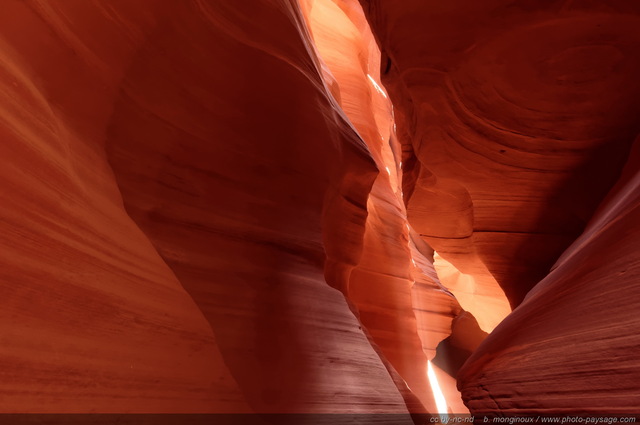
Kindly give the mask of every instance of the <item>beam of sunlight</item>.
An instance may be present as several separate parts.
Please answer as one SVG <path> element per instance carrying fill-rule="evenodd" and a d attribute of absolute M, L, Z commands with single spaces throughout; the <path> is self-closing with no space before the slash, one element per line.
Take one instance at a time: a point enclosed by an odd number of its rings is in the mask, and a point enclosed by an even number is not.
<path fill-rule="evenodd" d="M 448 407 L 443 393 L 440 387 L 437 377 L 430 361 L 427 361 L 427 373 L 429 381 L 436 404 L 437 409 L 439 414 L 448 414 Z"/>
<path fill-rule="evenodd" d="M 367 74 L 368 79 L 369 79 L 374 86 L 378 92 L 384 96 L 384 98 L 387 98 L 387 96 L 383 89 L 380 87 L 370 74 Z"/>
<path fill-rule="evenodd" d="M 377 72 L 371 75 L 366 71 L 374 67 L 380 69 L 380 53 L 372 33 L 366 24 L 366 19 L 358 0 L 299 0 L 314 46 L 324 65 L 330 71 L 327 86 L 335 87 L 337 103 L 369 148 L 372 157 L 379 168 L 381 176 L 374 184 L 383 191 L 390 188 L 398 199 L 386 198 L 383 203 L 375 196 L 368 196 L 367 209 L 370 214 L 386 208 L 387 202 L 392 202 L 405 220 L 406 231 L 400 227 L 408 246 L 408 258 L 412 261 L 407 263 L 411 287 L 418 286 L 416 278 L 426 273 L 422 265 L 425 260 L 415 246 L 411 236 L 414 232 L 406 220 L 406 210 L 404 205 L 401 179 L 403 165 L 397 155 L 401 150 L 401 144 L 397 137 L 394 108 Z M 424 347 L 416 347 L 412 342 L 418 340 L 422 345 L 421 334 L 438 334 L 430 330 L 432 325 L 424 323 L 424 332 L 417 327 L 411 331 L 411 346 L 389 348 L 403 353 L 403 357 L 387 359 L 395 366 L 403 369 L 402 377 L 409 391 L 416 395 L 422 404 L 430 410 L 434 409 L 434 396 L 438 411 L 447 414 L 449 404 L 455 406 L 456 400 L 446 400 L 440 385 L 445 388 L 448 396 L 455 394 L 455 382 L 447 380 L 447 376 L 439 375 L 442 382 L 438 382 L 434 371 L 440 372 L 436 365 L 432 366 L 427 360 L 436 352 L 426 353 Z M 412 291 L 411 309 L 415 317 L 417 310 L 414 304 Z M 425 309 L 424 317 L 434 317 Z M 399 338 L 396 344 L 403 344 L 405 340 Z M 416 287 L 416 293 L 425 289 Z M 425 269 L 431 269 L 425 264 Z"/>

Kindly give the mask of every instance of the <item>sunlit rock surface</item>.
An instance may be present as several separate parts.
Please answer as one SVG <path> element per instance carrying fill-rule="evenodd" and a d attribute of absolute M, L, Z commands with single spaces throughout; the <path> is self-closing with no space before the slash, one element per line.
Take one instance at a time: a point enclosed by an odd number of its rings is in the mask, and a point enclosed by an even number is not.
<path fill-rule="evenodd" d="M 459 373 L 459 384 L 468 407 L 475 413 L 529 413 L 555 415 L 574 413 L 603 413 L 636 414 L 640 391 L 640 371 L 637 354 L 640 337 L 637 331 L 640 321 L 635 311 L 640 300 L 640 291 L 637 284 L 640 278 L 640 143 L 639 139 L 623 176 L 606 201 L 602 204 L 582 235 L 564 252 L 549 275 L 531 290 L 523 302 L 480 346 Z"/>
<path fill-rule="evenodd" d="M 501 0 L 488 2 L 417 0 L 360 0 L 383 51 L 383 80 L 393 101 L 406 165 L 405 192 L 411 224 L 453 269 L 441 280 L 457 295 L 461 305 L 475 315 L 483 330 L 489 332 L 502 318 L 483 315 L 482 305 L 489 305 L 487 313 L 504 317 L 546 273 L 563 250 L 580 234 L 598 204 L 615 181 L 638 129 L 640 82 L 636 76 L 640 73 L 638 15 L 640 4 L 630 1 L 590 2 L 555 1 L 543 2 Z"/>
<path fill-rule="evenodd" d="M 638 146 L 627 156 L 638 130 L 640 5 L 630 1 L 590 2 L 359 0 L 64 0 L 4 0 L 0 17 L 0 288 L 0 412 L 123 412 L 392 413 L 459 412 L 496 413 L 632 412 L 638 401 L 637 327 L 640 201 Z"/>
<path fill-rule="evenodd" d="M 374 182 L 367 204 L 368 215 L 365 229 L 362 259 L 352 273 L 345 292 L 372 341 L 423 406 L 411 411 L 439 412 L 432 388 L 441 384 L 429 379 L 427 372 L 427 362 L 434 357 L 435 349 L 439 342 L 450 334 L 451 320 L 461 309 L 453 296 L 439 285 L 428 251 L 423 254 L 412 241 L 401 186 L 402 166 L 400 162 L 401 153 L 395 130 L 393 107 L 379 81 L 380 67 L 380 53 L 357 0 L 306 0 L 301 2 L 318 53 L 327 67 L 325 79 L 328 85 L 333 85 L 333 92 L 342 109 L 365 142 L 380 172 Z M 450 376 L 443 385 L 449 399 L 456 400 L 465 412 Z"/>
<path fill-rule="evenodd" d="M 482 331 L 489 332 L 515 307 L 519 306 L 477 349 L 458 375 L 458 384 L 472 413 L 513 413 L 632 412 L 640 399 L 637 361 L 633 356 L 639 319 L 634 312 L 638 303 L 637 279 L 638 246 L 637 186 L 633 177 L 639 162 L 632 158 L 622 182 L 611 192 L 639 130 L 640 68 L 640 3 L 622 0 L 608 2 L 532 1 L 452 2 L 424 1 L 360 0 L 383 52 L 382 79 L 394 104 L 405 166 L 403 185 L 410 224 L 435 249 L 435 266 L 441 282 L 455 294 L 461 306 L 474 315 Z M 477 347 L 482 334 L 476 330 L 459 339 L 453 334 L 439 348 L 439 354 L 466 356 Z M 452 373 L 461 363 L 449 358 Z"/>
<path fill-rule="evenodd" d="M 111 2 L 91 1 L 43 2 L 35 1 L 4 1 L 1 26 L 2 92 L 1 197 L 2 345 L 1 411 L 168 412 L 406 412 L 406 405 L 387 363 L 371 344 L 338 287 L 343 291 L 362 254 L 368 196 L 379 170 L 369 150 L 328 93 L 296 1 L 256 1 L 250 18 L 242 2 L 182 1 Z M 408 247 L 402 265 L 409 264 Z"/>

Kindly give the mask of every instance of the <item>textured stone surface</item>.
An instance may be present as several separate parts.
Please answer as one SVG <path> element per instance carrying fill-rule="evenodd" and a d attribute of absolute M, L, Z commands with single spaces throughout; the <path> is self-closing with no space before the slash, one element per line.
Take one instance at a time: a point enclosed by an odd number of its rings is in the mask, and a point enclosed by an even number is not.
<path fill-rule="evenodd" d="M 296 3 L 287 1 L 254 1 L 251 17 L 241 2 L 193 1 L 7 1 L 1 17 L 2 105 L 0 261 L 2 270 L 0 411 L 195 412 L 407 412 L 399 387 L 401 380 L 371 344 L 338 288 L 343 290 L 362 253 L 367 197 L 379 171 L 365 144 L 329 96 Z"/>
<path fill-rule="evenodd" d="M 490 331 L 546 273 L 560 253 L 579 235 L 600 200 L 615 181 L 638 129 L 640 59 L 636 53 L 640 45 L 638 2 L 629 1 L 594 2 L 501 0 L 486 2 L 459 0 L 448 2 L 413 0 L 361 0 L 383 52 L 383 80 L 395 105 L 400 138 L 408 142 L 403 147 L 406 177 L 404 184 L 410 221 L 444 260 L 452 264 L 461 274 L 451 273 L 442 282 L 456 294 L 462 306 L 474 314 L 484 331 Z M 483 317 L 481 306 L 489 303 L 496 317 Z"/>
<path fill-rule="evenodd" d="M 61 3 L 5 1 L 0 19 L 0 91 L 1 95 L 0 142 L 0 284 L 2 295 L 0 313 L 0 412 L 87 412 L 248 411 L 248 405 L 224 362 L 208 323 L 156 250 L 124 210 L 120 194 L 104 152 L 105 129 L 125 67 L 154 21 L 140 5 L 123 3 L 120 12 L 139 22 L 131 34 L 127 19 L 116 19 L 95 4 L 82 1 Z M 78 26 L 69 25 L 68 19 L 80 19 Z"/>
<path fill-rule="evenodd" d="M 0 365 L 0 412 L 466 412 L 458 387 L 472 413 L 521 413 L 632 412 L 640 398 L 637 361 L 640 245 L 640 143 L 627 155 L 639 129 L 640 5 L 631 1 L 472 1 L 362 0 L 373 34 L 356 0 L 66 0 L 4 0 L 0 17 Z M 433 396 L 442 391 L 446 407 Z"/>
<path fill-rule="evenodd" d="M 638 366 L 637 349 L 640 339 L 637 331 L 640 319 L 635 312 L 640 301 L 640 292 L 637 285 L 640 275 L 640 152 L 638 142 L 624 175 L 610 197 L 603 203 L 582 235 L 565 251 L 548 276 L 532 289 L 523 302 L 483 343 L 464 366 L 459 375 L 459 385 L 466 403 L 473 412 L 528 413 L 555 415 L 570 413 L 618 413 L 637 414 L 637 406 L 640 399 L 640 370 Z"/>
<path fill-rule="evenodd" d="M 518 413 L 633 412 L 640 399 L 637 362 L 632 352 L 638 344 L 637 288 L 638 240 L 637 157 L 631 159 L 619 185 L 609 192 L 618 178 L 639 129 L 640 69 L 640 5 L 631 1 L 592 2 L 554 1 L 543 2 L 500 0 L 490 2 L 361 0 L 383 52 L 383 80 L 395 105 L 405 167 L 404 189 L 410 223 L 435 250 L 435 266 L 441 282 L 455 294 L 462 307 L 475 315 L 482 331 L 491 331 L 513 307 L 520 306 L 476 349 L 458 375 L 462 395 L 472 413 Z M 436 362 L 453 373 L 468 354 L 477 347 L 482 334 L 479 330 L 458 332 L 454 321 L 454 332 L 439 348 Z"/>
<path fill-rule="evenodd" d="M 432 389 L 434 385 L 441 385 L 452 403 L 457 398 L 460 413 L 465 411 L 451 377 L 437 384 L 429 381 L 426 362 L 434 357 L 436 345 L 450 334 L 452 318 L 460 312 L 460 307 L 452 295 L 441 287 L 435 274 L 428 247 L 422 247 L 422 253 L 412 240 L 411 230 L 408 225 L 401 187 L 400 145 L 396 138 L 393 108 L 379 80 L 380 54 L 360 6 L 356 0 L 307 0 L 302 3 L 312 36 L 321 58 L 328 68 L 324 78 L 329 86 L 333 83 L 333 92 L 342 109 L 365 142 L 380 172 L 373 184 L 367 203 L 368 216 L 365 227 L 362 259 L 352 273 L 345 293 L 375 346 L 403 380 L 402 386 L 407 386 L 423 405 L 411 410 L 437 412 Z"/>

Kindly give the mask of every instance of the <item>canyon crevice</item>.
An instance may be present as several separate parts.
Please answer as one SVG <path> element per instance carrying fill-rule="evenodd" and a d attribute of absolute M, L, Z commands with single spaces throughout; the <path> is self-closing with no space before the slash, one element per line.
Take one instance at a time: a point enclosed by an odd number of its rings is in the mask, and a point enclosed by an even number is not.
<path fill-rule="evenodd" d="M 621 298 L 631 304 L 638 303 L 638 291 L 629 287 L 638 277 L 625 266 L 638 263 L 638 248 L 633 213 L 637 160 L 629 152 L 639 130 L 640 58 L 637 53 L 640 43 L 640 9 L 635 2 L 510 1 L 476 2 L 461 0 L 452 2 L 418 1 L 360 0 L 386 58 L 384 81 L 395 107 L 407 176 L 403 182 L 410 224 L 437 252 L 435 266 L 442 281 L 456 296 L 462 306 L 477 317 L 481 330 L 492 333 L 482 344 L 457 342 L 457 352 L 476 350 L 458 375 L 458 384 L 468 408 L 475 414 L 496 412 L 558 414 L 576 412 L 636 412 L 640 397 L 638 368 L 632 359 L 638 342 L 632 323 L 638 324 L 638 315 L 619 305 Z M 625 177 L 618 179 L 628 157 Z M 608 362 L 609 353 L 616 358 L 613 366 Z"/>
<path fill-rule="evenodd" d="M 0 159 L 0 283 L 3 293 L 0 314 L 0 413 L 223 413 L 396 414 L 398 423 L 412 423 L 411 413 L 450 413 L 488 415 L 637 414 L 640 398 L 638 351 L 640 252 L 640 4 L 626 0 L 599 2 L 499 0 L 489 2 L 414 0 L 68 0 L 3 0 L 0 18 Z"/>

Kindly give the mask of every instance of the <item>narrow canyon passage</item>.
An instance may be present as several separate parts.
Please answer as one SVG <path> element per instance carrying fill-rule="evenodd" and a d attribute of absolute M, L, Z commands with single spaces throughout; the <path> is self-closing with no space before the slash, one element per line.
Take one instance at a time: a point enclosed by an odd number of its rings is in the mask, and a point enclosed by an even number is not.
<path fill-rule="evenodd" d="M 255 423 L 306 423 L 267 414 L 308 414 L 309 423 L 420 423 L 417 414 L 465 414 L 476 418 L 505 416 L 638 415 L 640 406 L 640 286 L 640 3 L 634 1 L 426 0 L 0 0 L 0 228 L 0 413 L 248 414 Z"/>
<path fill-rule="evenodd" d="M 373 345 L 377 346 L 392 370 L 397 372 L 402 380 L 400 386 L 406 386 L 419 401 L 418 405 L 410 404 L 410 411 L 437 413 L 468 413 L 455 386 L 454 377 L 445 373 L 436 365 L 432 364 L 438 344 L 451 334 L 452 319 L 463 312 L 455 297 L 440 283 L 433 266 L 433 251 L 423 243 L 416 244 L 413 240 L 421 238 L 409 226 L 402 187 L 402 156 L 401 145 L 397 138 L 393 106 L 380 81 L 380 52 L 360 5 L 356 0 L 301 0 L 300 2 L 313 43 L 322 65 L 324 82 L 338 104 L 369 149 L 379 171 L 368 198 L 362 258 L 352 272 L 343 291 L 355 310 Z"/>

